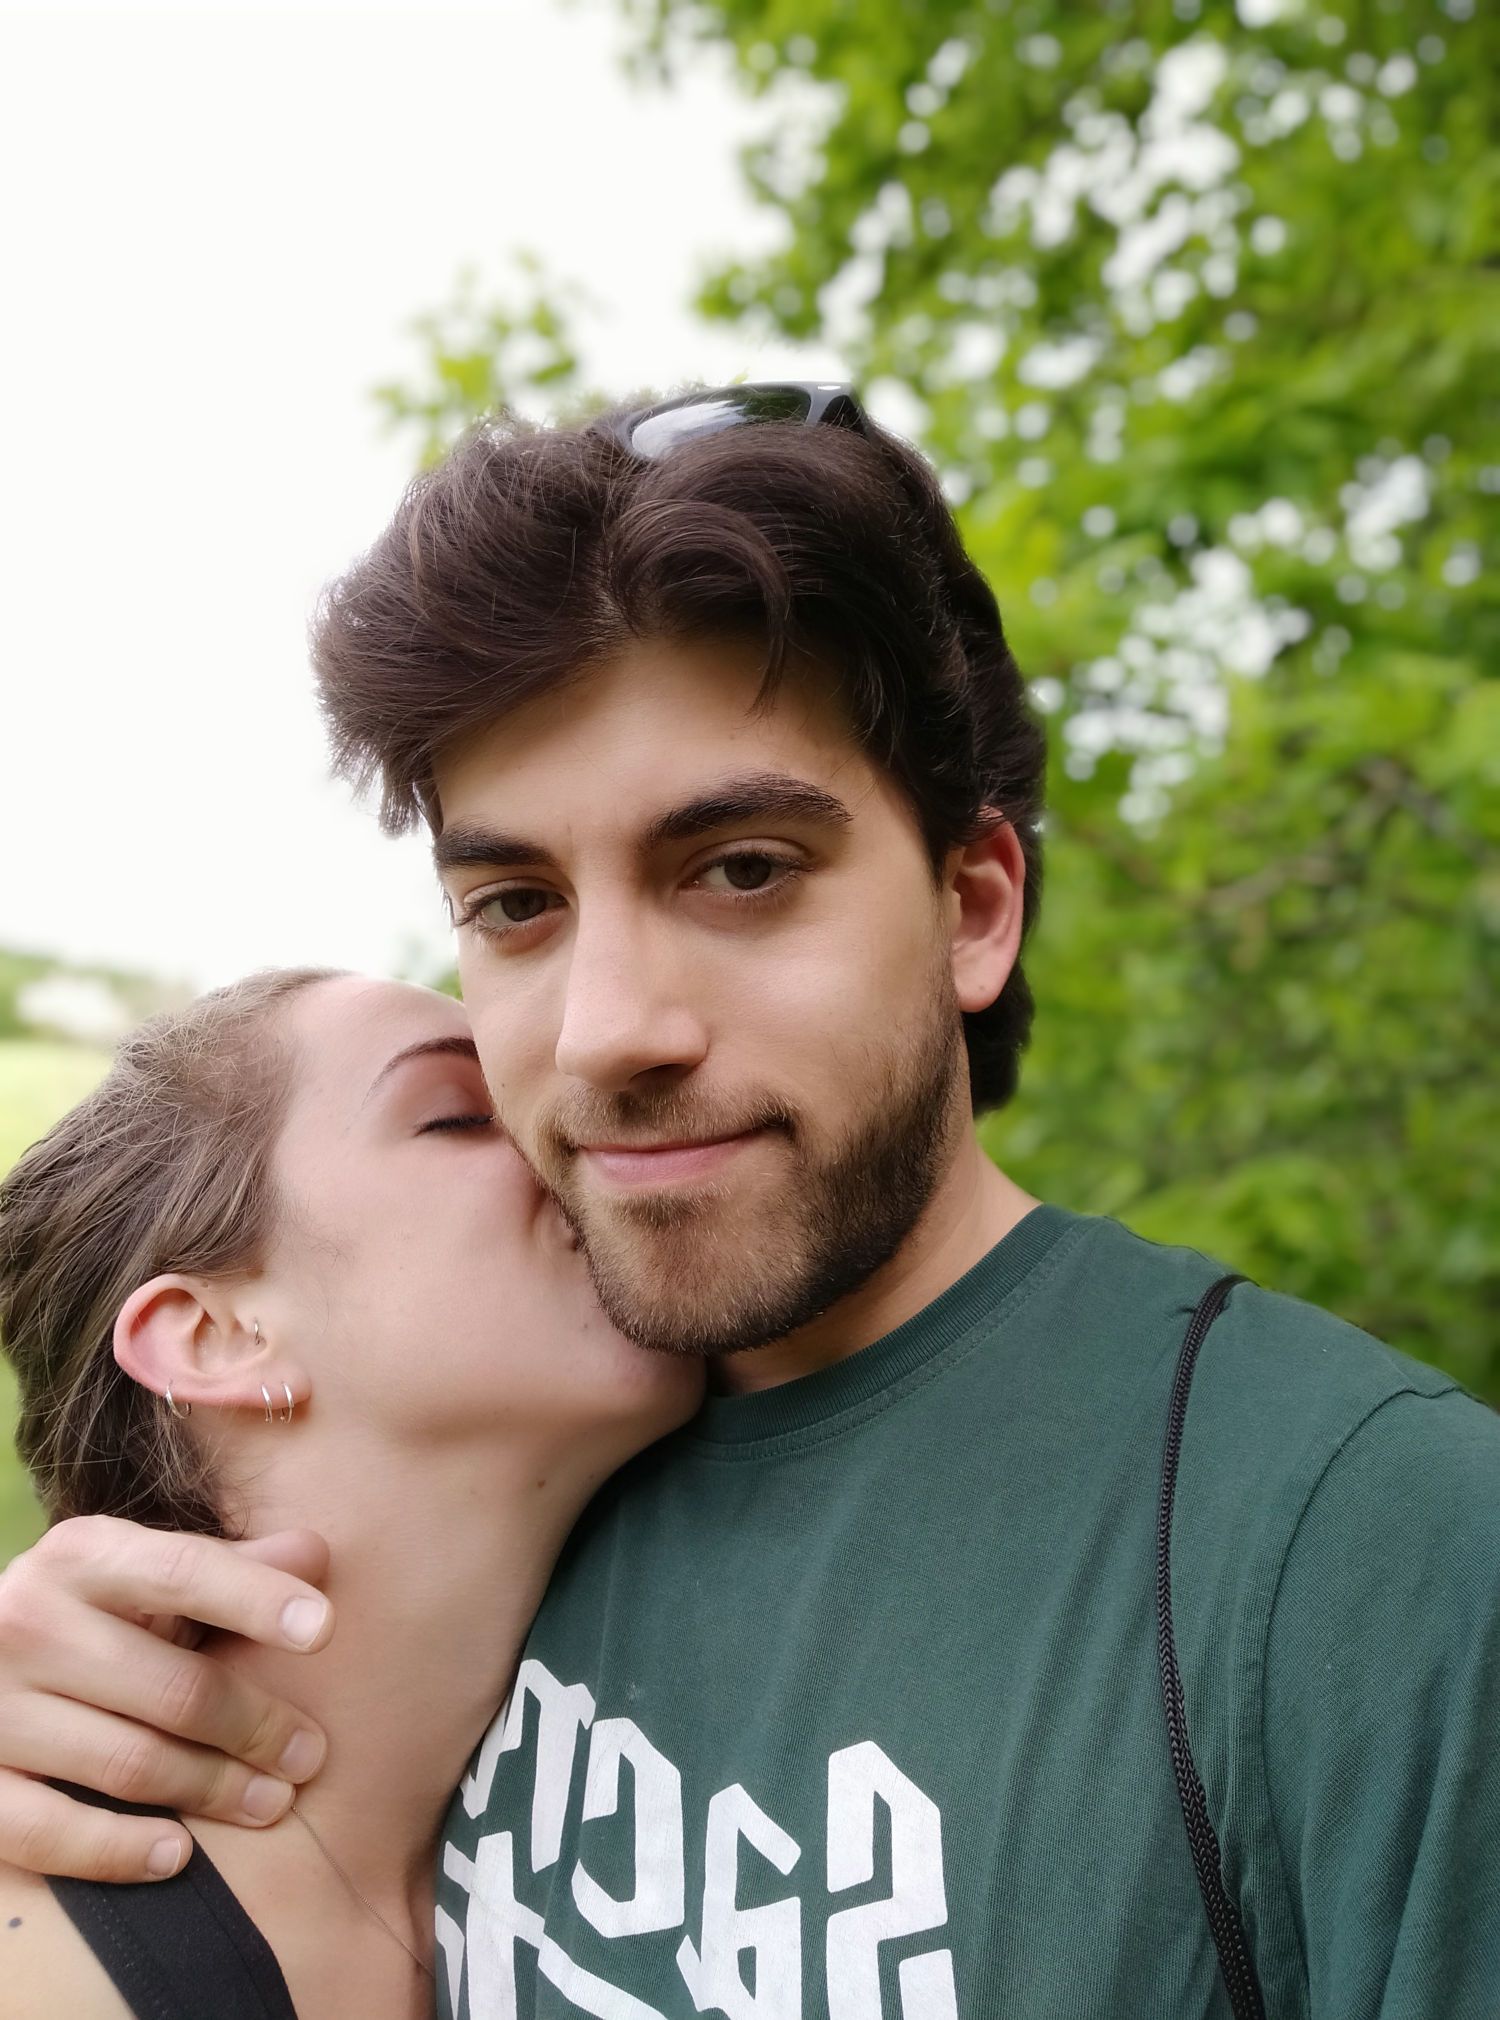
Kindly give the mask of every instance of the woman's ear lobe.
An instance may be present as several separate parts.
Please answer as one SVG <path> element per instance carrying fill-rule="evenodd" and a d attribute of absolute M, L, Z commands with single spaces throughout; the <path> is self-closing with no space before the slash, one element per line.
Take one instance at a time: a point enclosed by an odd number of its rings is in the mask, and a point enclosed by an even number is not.
<path fill-rule="evenodd" d="M 203 1404 L 212 1408 L 280 1411 L 306 1401 L 313 1391 L 308 1372 L 301 1362 L 278 1352 L 253 1315 L 242 1322 L 236 1313 L 234 1289 L 180 1274 L 163 1274 L 140 1286 L 126 1301 L 116 1321 L 113 1338 L 114 1358 L 123 1371 L 144 1387 L 164 1398 L 170 1388 L 175 1406 Z"/>
<path fill-rule="evenodd" d="M 191 1279 L 171 1274 L 152 1278 L 129 1296 L 117 1317 L 113 1335 L 114 1358 L 123 1371 L 142 1386 L 161 1396 L 171 1387 L 178 1402 L 191 1402 L 206 1333 L 214 1322 Z"/>

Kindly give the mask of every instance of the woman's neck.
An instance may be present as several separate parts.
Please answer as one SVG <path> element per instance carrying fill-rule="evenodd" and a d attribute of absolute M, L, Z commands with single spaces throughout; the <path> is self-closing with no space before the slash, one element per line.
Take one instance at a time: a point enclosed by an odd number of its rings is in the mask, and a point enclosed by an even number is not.
<path fill-rule="evenodd" d="M 558 1442 L 558 1450 L 514 1449 L 497 1438 L 470 1451 L 399 1450 L 344 1438 L 319 1461 L 309 1423 L 302 1448 L 271 1455 L 257 1478 L 252 1533 L 303 1525 L 324 1534 L 332 1552 L 327 1590 L 336 1612 L 335 1634 L 324 1652 L 303 1658 L 223 1639 L 209 1651 L 308 1713 L 328 1736 L 327 1763 L 296 1800 L 330 1857 L 390 1927 L 428 1947 L 434 1846 L 445 1809 L 472 1750 L 509 1690 L 522 1644 L 562 1543 L 592 1492 L 625 1455 L 618 1451 L 589 1455 L 583 1437 Z M 289 1816 L 267 1833 L 216 1829 L 206 1847 L 238 1890 L 240 1868 L 257 1863 L 271 1840 L 280 1852 L 299 1823 Z"/>

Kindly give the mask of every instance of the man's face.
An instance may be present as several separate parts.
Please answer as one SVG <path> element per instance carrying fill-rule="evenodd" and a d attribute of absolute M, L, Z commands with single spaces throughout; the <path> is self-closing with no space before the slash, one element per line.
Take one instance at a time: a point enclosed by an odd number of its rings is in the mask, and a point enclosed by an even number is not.
<path fill-rule="evenodd" d="M 741 645 L 646 642 L 566 689 L 531 702 L 448 754 L 436 775 L 443 825 L 436 853 L 457 920 L 464 996 L 498 1114 L 581 1236 L 605 1310 L 642 1346 L 721 1353 L 779 1338 L 827 1310 L 894 1254 L 926 1204 L 968 1119 L 966 1065 L 948 950 L 955 900 L 937 885 L 912 809 L 856 746 L 827 682 L 812 674 L 789 678 L 771 707 L 757 710 L 758 655 Z"/>

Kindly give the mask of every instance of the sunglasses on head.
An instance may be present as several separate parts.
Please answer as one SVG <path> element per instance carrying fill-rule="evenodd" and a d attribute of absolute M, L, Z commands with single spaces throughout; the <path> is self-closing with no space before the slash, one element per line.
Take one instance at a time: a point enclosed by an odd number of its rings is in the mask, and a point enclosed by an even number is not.
<path fill-rule="evenodd" d="M 774 382 L 742 384 L 693 392 L 619 416 L 602 418 L 596 425 L 641 460 L 657 460 L 683 442 L 756 422 L 782 422 L 806 425 L 825 423 L 866 433 L 866 418 L 851 387 L 842 384 L 815 382 Z"/>

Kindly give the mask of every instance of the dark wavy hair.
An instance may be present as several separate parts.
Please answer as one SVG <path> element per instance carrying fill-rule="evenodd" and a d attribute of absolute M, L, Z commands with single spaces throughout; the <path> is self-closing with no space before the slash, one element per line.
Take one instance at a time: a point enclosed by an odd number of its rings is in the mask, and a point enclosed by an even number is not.
<path fill-rule="evenodd" d="M 392 832 L 442 820 L 431 778 L 438 753 L 641 639 L 746 638 L 763 650 L 767 696 L 804 655 L 836 675 L 857 740 L 908 794 L 936 868 L 949 848 L 973 840 L 998 818 L 1012 822 L 1026 857 L 1025 930 L 1032 926 L 1039 895 L 1044 746 L 990 588 L 966 552 L 933 470 L 889 432 L 770 420 L 683 442 L 658 461 L 640 461 L 596 425 L 539 427 L 505 415 L 474 428 L 439 466 L 415 480 L 373 548 L 325 592 L 313 628 L 313 655 L 338 770 L 362 788 L 379 785 L 382 823 Z M 994 1005 L 964 1018 L 974 1109 L 1001 1106 L 1014 1092 L 1034 1009 L 1019 962 Z"/>

